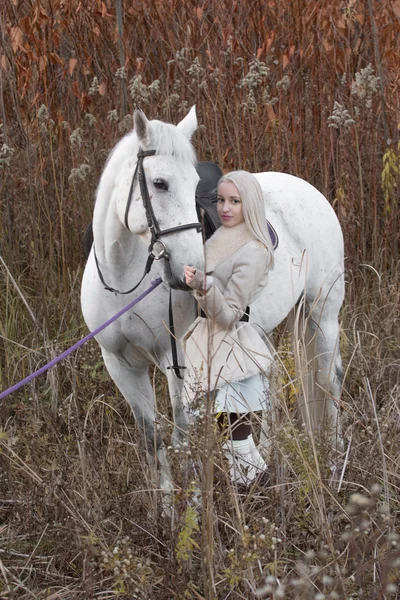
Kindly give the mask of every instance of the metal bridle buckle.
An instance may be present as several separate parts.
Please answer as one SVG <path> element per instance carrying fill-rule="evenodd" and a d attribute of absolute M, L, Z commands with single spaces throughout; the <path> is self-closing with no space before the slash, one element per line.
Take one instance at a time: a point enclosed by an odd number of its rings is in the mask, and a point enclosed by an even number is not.
<path fill-rule="evenodd" d="M 168 259 L 169 257 L 168 258 L 167 248 L 163 241 L 159 240 L 156 240 L 152 245 L 150 248 L 149 252 L 153 257 L 155 260 Z"/>

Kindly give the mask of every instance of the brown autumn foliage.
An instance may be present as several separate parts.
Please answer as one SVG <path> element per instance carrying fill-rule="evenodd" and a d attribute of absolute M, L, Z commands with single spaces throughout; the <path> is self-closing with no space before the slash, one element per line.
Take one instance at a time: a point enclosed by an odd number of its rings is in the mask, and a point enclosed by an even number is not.
<path fill-rule="evenodd" d="M 214 547 L 211 551 L 190 510 L 193 492 L 179 469 L 185 457 L 172 455 L 178 486 L 173 524 L 157 520 L 157 504 L 129 410 L 104 373 L 97 346 L 90 346 L 48 376 L 15 394 L 0 409 L 0 598 L 126 598 L 155 599 L 284 597 L 290 599 L 394 598 L 399 577 L 398 495 L 400 466 L 398 458 L 399 412 L 399 230 L 400 0 L 228 0 L 8 0 L 0 3 L 0 247 L 3 293 L 0 302 L 0 376 L 2 389 L 22 378 L 85 334 L 79 307 L 79 282 L 83 266 L 82 235 L 91 217 L 96 186 L 108 152 L 131 126 L 130 114 L 139 104 L 148 117 L 176 122 L 196 103 L 200 127 L 193 141 L 200 159 L 217 161 L 223 168 L 285 171 L 306 179 L 325 194 L 338 214 L 345 235 L 348 285 L 343 315 L 342 352 L 346 369 L 342 406 L 352 426 L 342 479 L 329 488 L 329 449 L 323 439 L 317 441 L 322 476 L 317 477 L 309 438 L 285 420 L 273 441 L 277 458 L 271 464 L 273 487 L 261 498 L 236 499 L 216 458 Z M 201 458 L 202 431 L 190 448 Z M 292 402 L 291 386 L 284 385 L 281 402 Z M 165 404 L 166 386 L 156 379 L 157 393 Z M 21 302 L 10 273 L 32 312 Z M 203 553 L 212 552 L 206 571 Z M 131 561 L 124 572 L 116 562 Z"/>
<path fill-rule="evenodd" d="M 34 243 L 34 254 L 43 252 L 58 271 L 77 266 L 82 258 L 76 250 L 83 230 L 90 217 L 94 187 L 107 151 L 121 134 L 106 119 L 108 112 L 116 108 L 121 119 L 138 101 L 149 116 L 176 121 L 188 106 L 196 104 L 202 129 L 195 140 L 199 157 L 219 162 L 224 168 L 241 167 L 251 170 L 282 170 L 303 177 L 318 187 L 335 205 L 346 234 L 349 261 L 371 261 L 387 269 L 398 259 L 398 205 L 395 193 L 385 211 L 381 184 L 382 156 L 398 139 L 399 89 L 399 1 L 372 4 L 373 25 L 367 2 L 280 2 L 276 1 L 236 2 L 127 2 L 123 8 L 123 32 L 120 40 L 115 3 L 95 1 L 9 2 L 2 6 L 2 118 L 5 140 L 17 151 L 13 161 L 22 169 L 16 182 L 2 184 L 7 239 L 26 256 L 25 238 Z M 270 88 L 273 104 L 256 95 L 256 107 L 246 113 L 246 88 L 237 88 L 254 58 L 264 62 L 270 71 L 261 84 Z M 356 73 L 371 63 L 382 84 L 374 95 L 371 108 L 350 92 Z M 352 114 L 358 108 L 357 126 L 346 131 L 327 127 L 336 100 Z M 140 95 L 131 100 L 126 83 L 139 74 L 146 86 L 159 79 L 159 93 L 146 102 Z M 83 126 L 86 112 L 97 118 L 80 152 L 71 153 L 68 137 L 72 131 Z M 78 189 L 68 183 L 69 171 L 81 161 L 90 164 L 91 182 Z M 50 141 L 41 136 L 37 118 L 40 106 L 45 105 L 53 123 Z M 51 249 L 39 232 L 50 224 L 57 246 Z M 287 93 L 275 85 L 286 75 L 291 79 Z M 119 67 L 125 66 L 128 81 L 114 78 Z M 194 60 L 198 58 L 199 74 L 188 72 Z M 90 93 L 92 78 L 98 77 L 98 91 Z M 74 232 L 66 231 L 70 218 L 74 223 Z M 24 219 L 26 209 L 35 219 Z"/>

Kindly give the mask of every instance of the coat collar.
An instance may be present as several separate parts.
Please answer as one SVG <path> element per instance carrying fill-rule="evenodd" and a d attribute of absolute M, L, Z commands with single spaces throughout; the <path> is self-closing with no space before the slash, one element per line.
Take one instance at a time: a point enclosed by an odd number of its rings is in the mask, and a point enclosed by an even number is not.
<path fill-rule="evenodd" d="M 247 227 L 246 223 L 243 222 L 231 228 L 220 226 L 205 244 L 205 249 L 206 267 L 207 273 L 214 271 L 216 267 L 225 261 L 237 252 L 245 244 L 255 239 Z"/>

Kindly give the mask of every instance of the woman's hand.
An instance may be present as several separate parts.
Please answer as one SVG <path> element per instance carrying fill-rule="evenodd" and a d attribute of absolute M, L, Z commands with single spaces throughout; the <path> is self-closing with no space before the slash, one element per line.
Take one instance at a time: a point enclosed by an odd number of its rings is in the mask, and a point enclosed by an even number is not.
<path fill-rule="evenodd" d="M 185 283 L 190 286 L 190 285 L 194 278 L 196 274 L 196 268 L 192 266 L 189 266 L 185 265 L 184 267 L 184 271 Z"/>
<path fill-rule="evenodd" d="M 196 291 L 200 293 L 206 292 L 212 284 L 213 281 L 211 277 L 206 276 L 204 272 L 192 266 L 184 265 L 184 273 L 185 283 L 191 288 Z"/>

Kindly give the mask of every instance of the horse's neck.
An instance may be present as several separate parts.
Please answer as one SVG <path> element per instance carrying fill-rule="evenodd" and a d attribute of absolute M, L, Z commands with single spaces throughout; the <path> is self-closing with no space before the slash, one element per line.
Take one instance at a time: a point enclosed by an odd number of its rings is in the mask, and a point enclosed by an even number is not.
<path fill-rule="evenodd" d="M 129 156 L 136 156 L 138 145 L 136 137 L 131 134 L 122 139 L 113 152 L 102 175 L 96 198 L 93 220 L 93 233 L 97 257 L 100 262 L 115 270 L 125 272 L 128 266 L 132 266 L 132 260 L 133 256 L 139 257 L 144 252 L 144 244 L 138 237 L 127 230 L 119 219 L 112 196 L 115 185 L 125 161 Z"/>
<path fill-rule="evenodd" d="M 94 242 L 98 259 L 101 263 L 114 270 L 125 272 L 128 267 L 133 265 L 133 257 L 139 258 L 144 250 L 144 245 L 138 236 L 126 230 L 112 210 L 109 206 L 109 210 L 98 212 L 93 222 Z"/>

